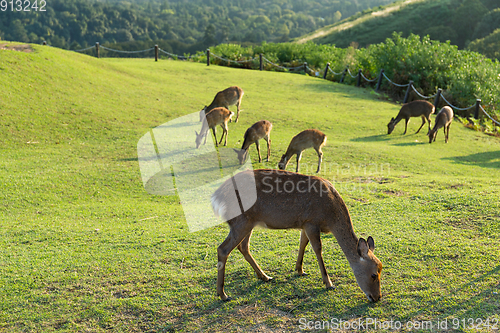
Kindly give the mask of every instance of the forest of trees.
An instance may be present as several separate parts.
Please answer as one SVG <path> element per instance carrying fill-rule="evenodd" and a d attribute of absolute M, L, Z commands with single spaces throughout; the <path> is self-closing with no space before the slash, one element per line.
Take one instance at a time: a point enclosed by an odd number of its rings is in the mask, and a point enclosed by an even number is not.
<path fill-rule="evenodd" d="M 113 0 L 46 0 L 46 11 L 17 11 L 7 10 L 0 12 L 0 39 L 23 42 L 40 43 L 44 41 L 53 46 L 70 49 L 80 49 L 99 42 L 103 44 L 125 43 L 134 49 L 148 41 L 161 42 L 166 50 L 181 54 L 187 52 L 191 53 L 219 43 L 233 42 L 251 44 L 257 44 L 263 42 L 284 42 L 367 9 L 394 2 L 394 0 L 219 0 L 133 0 L 126 1 Z"/>
<path fill-rule="evenodd" d="M 396 32 L 401 32 L 403 36 L 408 36 L 413 33 L 422 36 L 429 35 L 431 39 L 443 42 L 449 41 L 461 49 L 468 49 L 482 53 L 491 58 L 500 59 L 500 30 L 500 0 L 430 0 L 411 4 L 387 16 L 381 16 L 364 21 L 347 29 L 329 34 L 313 41 L 322 44 L 334 44 L 340 47 L 347 47 L 354 42 L 362 47 L 381 42 Z"/>

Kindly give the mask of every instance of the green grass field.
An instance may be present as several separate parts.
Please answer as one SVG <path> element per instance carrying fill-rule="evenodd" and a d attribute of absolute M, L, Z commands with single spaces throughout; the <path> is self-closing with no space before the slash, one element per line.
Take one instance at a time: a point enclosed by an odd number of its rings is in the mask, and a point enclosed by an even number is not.
<path fill-rule="evenodd" d="M 398 112 L 400 106 L 380 100 L 370 91 L 300 75 L 234 69 L 180 61 L 143 59 L 97 59 L 48 47 L 34 46 L 31 53 L 0 49 L 0 331 L 10 332 L 208 332 L 257 332 L 326 331 L 325 321 L 354 323 L 366 319 L 400 322 L 403 330 L 426 331 L 426 321 L 448 323 L 448 331 L 473 331 L 471 324 L 500 324 L 500 252 L 500 139 L 466 129 L 458 121 L 452 124 L 449 144 L 445 144 L 442 130 L 434 144 L 429 144 L 424 130 L 415 135 L 421 120 L 411 120 L 407 135 L 403 136 L 404 124 L 399 124 L 391 135 L 387 135 L 387 121 Z M 245 129 L 262 118 L 273 122 L 271 161 L 253 167 L 275 167 L 293 135 L 306 128 L 318 128 L 328 135 L 321 175 L 334 183 L 349 208 L 357 236 L 374 236 L 377 256 L 383 263 L 382 300 L 375 304 L 368 303 L 332 234 L 323 236 L 324 259 L 336 290 L 324 289 L 314 252 L 308 246 L 304 262 L 307 277 L 298 277 L 293 271 L 298 250 L 300 231 L 255 230 L 250 249 L 264 271 L 275 279 L 268 283 L 261 282 L 239 252 L 233 252 L 228 261 L 225 290 L 235 300 L 223 304 L 216 295 L 217 246 L 227 237 L 228 227 L 223 224 L 190 234 L 178 196 L 157 196 L 148 194 L 143 187 L 137 156 L 136 143 L 150 129 L 209 104 L 216 92 L 234 84 L 245 90 L 239 123 L 229 123 L 229 147 L 240 148 Z M 313 149 L 304 152 L 300 171 L 313 174 L 318 159 Z M 256 150 L 251 146 L 251 157 L 256 161 Z M 494 330 L 483 325 L 481 332 Z M 288 170 L 296 168 L 293 159 Z"/>

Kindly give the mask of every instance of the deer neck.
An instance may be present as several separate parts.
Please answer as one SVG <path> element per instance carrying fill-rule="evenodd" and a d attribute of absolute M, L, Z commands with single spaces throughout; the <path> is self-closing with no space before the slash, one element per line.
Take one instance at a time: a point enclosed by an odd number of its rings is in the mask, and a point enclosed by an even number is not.
<path fill-rule="evenodd" d="M 347 259 L 351 266 L 356 263 L 360 261 L 360 256 L 357 251 L 358 243 L 358 239 L 354 232 L 350 218 L 346 217 L 348 218 L 343 218 L 337 221 L 334 228 L 331 230 Z"/>
<path fill-rule="evenodd" d="M 399 114 L 398 114 L 396 118 L 393 123 L 394 125 L 394 126 L 398 124 L 404 117 L 405 116 L 403 116 Z"/>

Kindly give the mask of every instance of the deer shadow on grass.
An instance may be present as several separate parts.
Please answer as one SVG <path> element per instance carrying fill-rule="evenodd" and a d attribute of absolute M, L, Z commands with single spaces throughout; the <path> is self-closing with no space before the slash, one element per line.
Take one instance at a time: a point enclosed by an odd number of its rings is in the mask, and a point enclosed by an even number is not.
<path fill-rule="evenodd" d="M 398 146 L 402 147 L 415 146 L 423 145 L 428 144 L 426 145 L 430 144 L 428 142 L 416 141 L 417 142 L 413 141 L 415 142 L 408 142 L 396 143 L 392 145 L 394 146 Z"/>
<path fill-rule="evenodd" d="M 364 137 L 360 137 L 351 139 L 351 141 L 356 142 L 383 142 L 388 141 L 391 139 L 389 135 L 385 134 L 381 134 L 377 135 L 373 135 Z"/>
<path fill-rule="evenodd" d="M 493 168 L 500 169 L 500 151 L 496 151 L 494 152 L 485 152 L 477 153 L 465 156 L 458 156 L 445 158 L 443 159 L 451 160 L 456 163 L 467 165 L 475 165 L 486 168 Z"/>

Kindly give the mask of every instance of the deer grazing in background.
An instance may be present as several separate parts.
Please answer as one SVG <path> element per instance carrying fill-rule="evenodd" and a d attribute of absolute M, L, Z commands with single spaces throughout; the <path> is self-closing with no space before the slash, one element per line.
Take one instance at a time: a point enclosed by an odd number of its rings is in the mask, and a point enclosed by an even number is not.
<path fill-rule="evenodd" d="M 325 145 L 327 140 L 327 136 L 319 130 L 313 129 L 308 129 L 310 130 L 305 130 L 293 137 L 287 149 L 286 153 L 282 156 L 278 166 L 280 170 L 285 170 L 292 156 L 296 153 L 296 162 L 297 160 L 296 173 L 299 169 L 299 164 L 302 154 L 303 150 L 313 147 L 316 151 L 319 158 L 318 163 L 318 167 L 316 172 L 319 173 L 323 154 L 321 148 Z"/>
<path fill-rule="evenodd" d="M 237 115 L 235 121 L 236 122 L 238 121 L 240 110 L 241 101 L 244 94 L 244 92 L 240 87 L 236 86 L 232 86 L 228 88 L 217 93 L 211 104 L 209 106 L 205 106 L 200 112 L 200 122 L 203 118 L 203 114 L 209 113 L 212 109 L 219 107 L 224 107 L 228 109 L 230 105 L 236 105 L 237 109 Z"/>
<path fill-rule="evenodd" d="M 435 120 L 435 124 L 432 130 L 428 133 L 429 139 L 429 144 L 436 140 L 437 132 L 440 128 L 444 127 L 445 143 L 448 143 L 449 134 L 449 130 L 454 117 L 454 113 L 451 107 L 446 106 L 441 109 L 437 115 Z"/>
<path fill-rule="evenodd" d="M 417 134 L 424 125 L 427 119 L 428 125 L 428 134 L 430 130 L 430 124 L 431 122 L 430 115 L 434 113 L 435 109 L 434 105 L 424 100 L 417 100 L 404 104 L 401 108 L 396 118 L 392 118 L 388 125 L 388 134 L 392 133 L 396 125 L 403 119 L 405 119 L 405 130 L 403 134 L 406 134 L 407 130 L 407 126 L 410 119 L 410 117 L 422 117 L 422 124 L 415 134 Z"/>
<path fill-rule="evenodd" d="M 228 145 L 227 144 L 228 128 L 228 123 L 234 113 L 223 107 L 215 108 L 213 110 L 206 114 L 205 119 L 202 124 L 202 127 L 199 133 L 195 131 L 196 135 L 196 148 L 198 149 L 204 136 L 205 138 L 204 144 L 206 144 L 209 129 L 212 129 L 215 140 L 216 147 L 217 145 L 216 131 L 215 127 L 219 125 L 222 127 L 223 131 L 219 144 L 221 143 L 225 134 L 225 141 L 224 146 Z"/>
<path fill-rule="evenodd" d="M 259 163 L 262 162 L 260 151 L 259 141 L 257 140 L 264 138 L 267 143 L 267 161 L 269 161 L 270 155 L 270 144 L 271 146 L 270 133 L 272 128 L 272 124 L 266 120 L 262 120 L 257 122 L 247 129 L 244 135 L 244 139 L 241 150 L 235 149 L 234 150 L 238 155 L 238 157 L 240 164 L 243 164 L 247 157 L 250 145 L 255 143 L 259 158 Z"/>
<path fill-rule="evenodd" d="M 255 271 L 259 280 L 268 281 L 273 279 L 265 274 L 249 252 L 249 243 L 253 228 L 258 225 L 273 229 L 301 229 L 301 234 L 296 269 L 299 275 L 305 275 L 302 264 L 306 246 L 310 242 L 318 261 L 324 284 L 329 289 L 334 289 L 325 267 L 322 252 L 320 233 L 332 233 L 335 237 L 350 265 L 359 286 L 369 300 L 376 303 L 381 297 L 380 287 L 382 264 L 374 254 L 374 239 L 370 236 L 366 240 L 355 235 L 348 210 L 342 198 L 329 181 L 316 176 L 310 176 L 278 170 L 246 170 L 225 181 L 214 193 L 211 198 L 214 213 L 229 223 L 230 233 L 218 249 L 218 262 L 217 293 L 223 301 L 231 300 L 224 291 L 225 270 L 227 259 L 232 250 L 237 247 Z M 245 186 L 246 180 L 254 177 L 257 197 L 255 203 L 246 202 L 245 189 L 251 181 Z M 250 207 L 246 211 L 242 211 L 244 206 Z"/>

